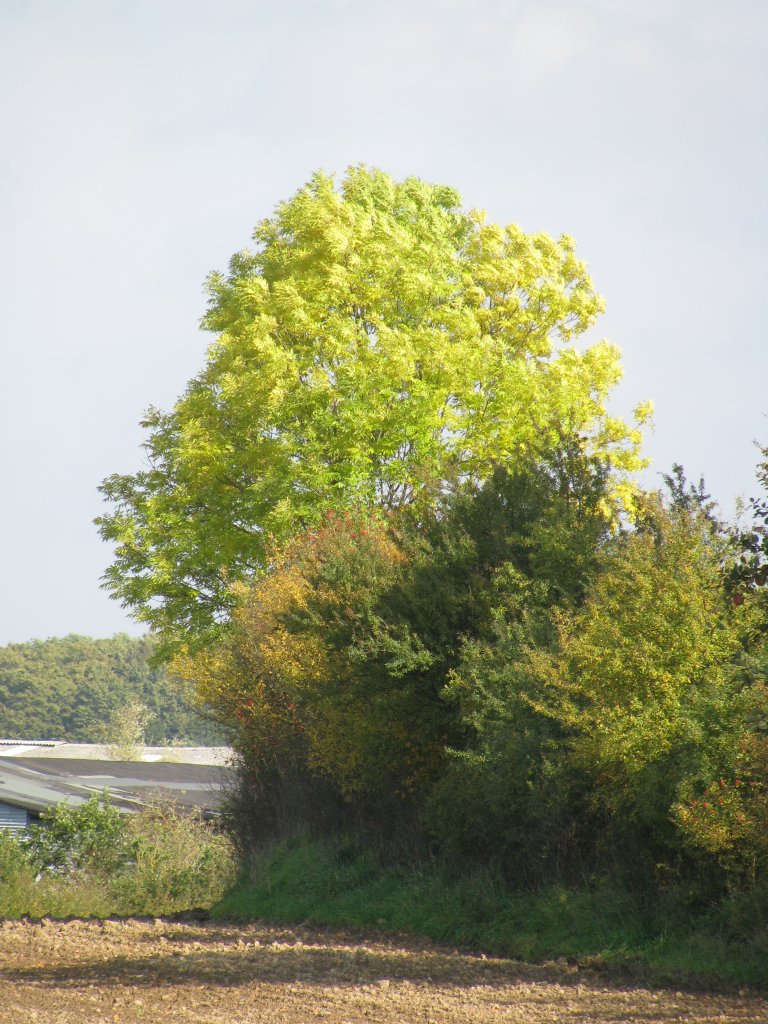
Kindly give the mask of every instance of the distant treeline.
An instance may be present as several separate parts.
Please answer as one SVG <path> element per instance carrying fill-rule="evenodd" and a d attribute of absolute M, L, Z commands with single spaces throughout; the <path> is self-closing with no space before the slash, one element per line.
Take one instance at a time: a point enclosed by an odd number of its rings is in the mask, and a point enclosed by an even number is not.
<path fill-rule="evenodd" d="M 149 745 L 178 740 L 207 745 L 227 741 L 222 729 L 201 717 L 191 704 L 189 685 L 169 678 L 164 668 L 149 665 L 154 643 L 149 637 L 137 638 L 119 634 L 107 639 L 95 639 L 78 635 L 12 644 L 0 648 L 0 737 L 50 738 L 76 742 L 109 742 L 109 720 L 116 710 L 131 702 L 144 703 L 153 715 L 144 737 Z"/>

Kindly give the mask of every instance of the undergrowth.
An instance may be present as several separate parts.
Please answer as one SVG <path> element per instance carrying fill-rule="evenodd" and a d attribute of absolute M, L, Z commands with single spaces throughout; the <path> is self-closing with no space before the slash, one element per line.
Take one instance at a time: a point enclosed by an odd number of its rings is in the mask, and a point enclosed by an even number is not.
<path fill-rule="evenodd" d="M 283 841 L 265 849 L 211 912 L 216 919 L 243 920 L 264 919 L 282 923 L 369 928 L 420 935 L 441 943 L 535 962 L 563 958 L 572 963 L 659 983 L 768 986 L 768 898 L 760 908 L 754 894 L 734 895 L 708 908 L 686 909 L 685 895 L 672 890 L 662 897 L 643 897 L 615 884 L 603 883 L 574 888 L 552 885 L 533 890 L 514 891 L 486 870 L 460 874 L 448 864 L 428 860 L 398 861 L 380 857 L 352 839 L 316 840 L 303 837 Z"/>
<path fill-rule="evenodd" d="M 34 917 L 104 917 L 114 915 L 161 915 L 197 908 L 208 908 L 219 899 L 235 879 L 236 861 L 230 841 L 198 816 L 179 813 L 173 806 L 158 804 L 131 815 L 122 815 L 96 796 L 77 810 L 61 805 L 48 814 L 46 822 L 16 836 L 0 831 L 0 918 L 12 919 L 27 915 Z"/>

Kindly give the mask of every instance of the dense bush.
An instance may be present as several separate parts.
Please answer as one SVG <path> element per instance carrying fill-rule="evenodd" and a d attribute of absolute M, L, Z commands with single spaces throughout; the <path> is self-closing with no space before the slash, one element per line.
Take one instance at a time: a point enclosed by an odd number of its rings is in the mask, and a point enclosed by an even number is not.
<path fill-rule="evenodd" d="M 84 805 L 74 808 L 62 802 L 42 815 L 41 824 L 32 826 L 23 833 L 19 841 L 31 866 L 39 873 L 52 872 L 65 877 L 91 870 L 108 873 L 115 871 L 131 856 L 130 832 L 127 820 L 109 801 L 109 797 L 106 792 L 102 798 L 94 794 Z"/>
<path fill-rule="evenodd" d="M 520 655 L 527 641 L 552 642 L 556 635 L 551 616 L 553 608 L 579 604 L 608 524 L 606 476 L 599 465 L 573 458 L 566 474 L 549 466 L 512 474 L 499 470 L 484 488 L 468 493 L 458 487 L 435 514 L 383 519 L 366 513 L 327 516 L 322 527 L 299 536 L 275 551 L 270 572 L 239 592 L 240 600 L 227 641 L 201 654 L 177 660 L 173 670 L 201 681 L 202 693 L 223 720 L 238 720 L 237 744 L 244 765 L 239 818 L 251 817 L 259 834 L 288 807 L 311 805 L 305 823 L 315 823 L 323 806 L 325 821 L 385 817 L 404 826 L 454 768 L 451 751 L 470 751 L 481 712 L 479 690 L 461 700 L 457 671 L 469 664 L 473 647 L 499 650 L 497 632 L 501 629 Z"/>
<path fill-rule="evenodd" d="M 26 914 L 34 916 L 107 916 L 113 914 L 165 914 L 192 908 L 212 906 L 234 879 L 236 863 L 232 846 L 226 836 L 196 815 L 182 814 L 170 806 L 149 807 L 136 814 L 122 815 L 107 803 L 95 797 L 76 810 L 61 804 L 49 813 L 43 823 L 17 835 L 0 831 L 0 918 L 14 918 Z"/>
<path fill-rule="evenodd" d="M 110 881 L 110 893 L 121 913 L 140 914 L 168 913 L 193 908 L 209 908 L 224 892 L 234 880 L 235 866 L 232 845 L 226 836 L 195 814 L 181 813 L 171 803 L 148 808 L 131 818 L 129 823 L 132 846 L 130 859 Z"/>
<path fill-rule="evenodd" d="M 219 645 L 176 661 L 175 670 L 201 682 L 201 693 L 223 721 L 236 721 L 241 770 L 236 813 L 242 850 L 303 828 L 396 835 L 467 865 L 490 865 L 515 885 L 537 885 L 603 875 L 643 889 L 684 880 L 702 895 L 756 883 L 768 867 L 768 789 L 766 613 L 759 585 L 733 595 L 734 537 L 717 520 L 702 486 L 689 488 L 679 467 L 668 479 L 669 495 L 636 496 L 632 523 L 615 518 L 606 468 L 576 452 L 558 465 L 533 464 L 514 473 L 500 469 L 480 488 L 456 482 L 432 508 L 383 517 L 362 511 L 327 515 L 321 526 L 273 548 L 270 568 L 249 586 L 239 585 L 231 629 Z"/>

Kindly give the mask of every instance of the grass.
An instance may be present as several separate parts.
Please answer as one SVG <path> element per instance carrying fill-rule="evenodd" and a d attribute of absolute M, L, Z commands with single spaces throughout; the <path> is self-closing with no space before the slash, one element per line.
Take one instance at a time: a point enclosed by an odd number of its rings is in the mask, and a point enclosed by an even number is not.
<path fill-rule="evenodd" d="M 422 936 L 441 943 L 537 962 L 560 958 L 624 977 L 628 975 L 648 982 L 700 986 L 768 986 L 768 931 L 754 907 L 736 898 L 697 914 L 682 911 L 679 904 L 649 905 L 625 890 L 607 885 L 574 889 L 552 886 L 533 891 L 511 891 L 485 871 L 463 876 L 436 862 L 397 864 L 382 861 L 351 840 L 321 841 L 300 838 L 278 844 L 263 853 L 250 871 L 213 907 L 212 916 L 224 920 L 263 919 L 279 923 L 371 928 Z"/>

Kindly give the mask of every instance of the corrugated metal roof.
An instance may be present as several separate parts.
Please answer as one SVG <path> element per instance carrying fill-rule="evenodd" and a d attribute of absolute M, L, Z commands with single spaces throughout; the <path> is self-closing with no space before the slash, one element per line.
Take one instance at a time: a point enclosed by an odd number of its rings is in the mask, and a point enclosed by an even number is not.
<path fill-rule="evenodd" d="M 122 810 L 131 811 L 152 800 L 167 799 L 189 808 L 216 810 L 223 800 L 223 789 L 234 775 L 230 769 L 206 765 L 188 765 L 177 763 L 157 763 L 102 761 L 87 759 L 58 759 L 7 757 L 0 756 L 0 801 L 38 813 L 61 802 L 76 806 L 82 805 L 95 793 L 109 792 L 112 804 Z"/>

